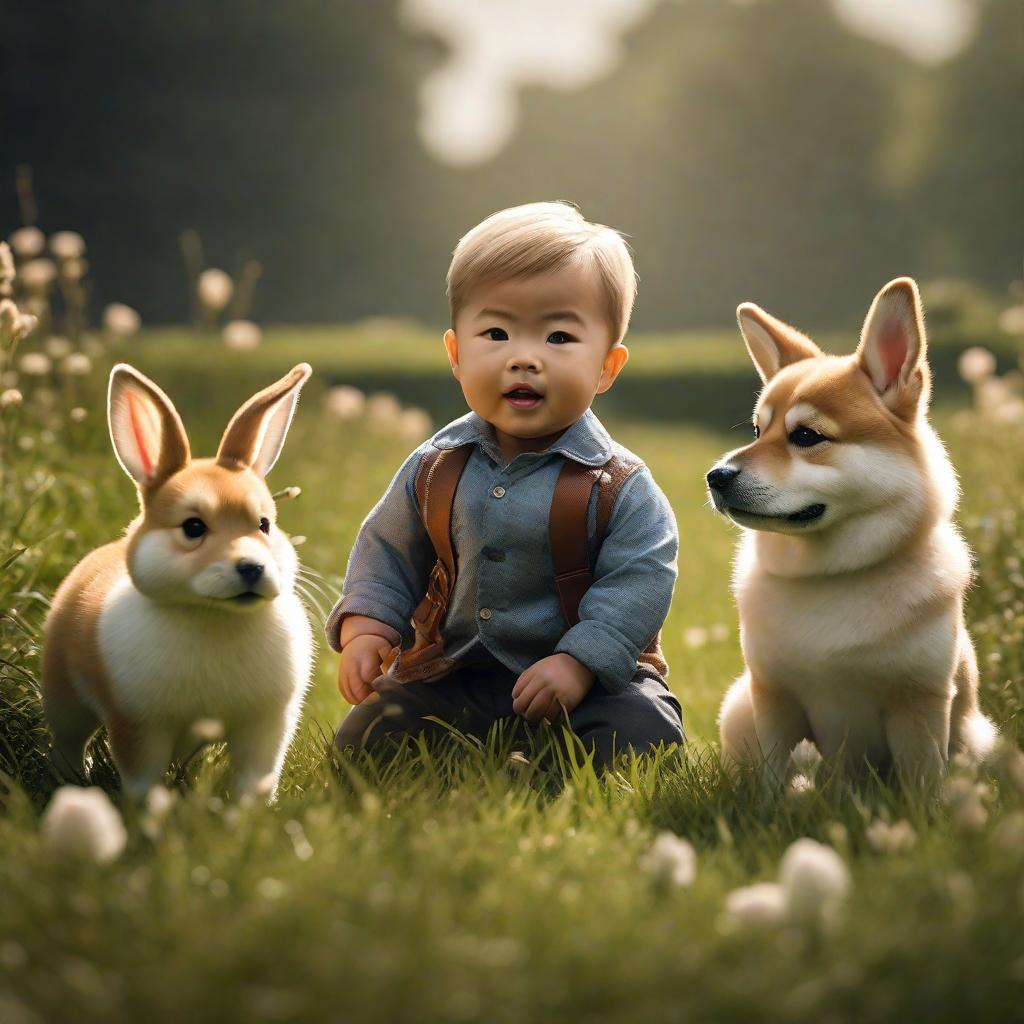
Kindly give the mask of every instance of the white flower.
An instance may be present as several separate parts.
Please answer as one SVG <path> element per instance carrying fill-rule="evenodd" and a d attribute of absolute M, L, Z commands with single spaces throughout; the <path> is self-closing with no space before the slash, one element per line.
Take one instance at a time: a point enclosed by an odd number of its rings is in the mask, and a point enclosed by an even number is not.
<path fill-rule="evenodd" d="M 51 253 L 59 259 L 64 260 L 81 258 L 85 252 L 85 241 L 79 233 L 72 231 L 60 231 L 51 236 L 49 244 Z"/>
<path fill-rule="evenodd" d="M 10 246 L 7 242 L 0 241 L 0 290 L 0 294 L 11 294 L 6 289 L 14 278 L 16 273 L 14 261 Z"/>
<path fill-rule="evenodd" d="M 812 792 L 816 789 L 816 785 L 813 775 L 809 775 L 802 773 L 798 773 L 789 781 L 789 792 L 796 796 L 802 796 Z"/>
<path fill-rule="evenodd" d="M 662 831 L 656 838 L 654 842 L 642 859 L 642 863 L 645 869 L 659 878 L 663 878 L 675 885 L 683 887 L 691 885 L 695 879 L 697 864 L 696 852 L 689 842 L 669 831 Z"/>
<path fill-rule="evenodd" d="M 70 410 L 69 415 L 72 422 L 79 423 L 84 422 L 88 415 L 88 413 L 86 409 L 82 407 L 75 407 Z"/>
<path fill-rule="evenodd" d="M 205 718 L 207 719 L 198 719 L 193 722 L 189 730 L 191 735 L 197 742 L 211 743 L 223 740 L 225 732 L 223 722 L 217 719 Z"/>
<path fill-rule="evenodd" d="M 346 385 L 338 385 L 330 388 L 326 393 L 324 399 L 325 408 L 329 415 L 339 419 L 349 419 L 357 417 L 363 412 L 366 404 L 366 398 L 363 392 L 358 388 Z"/>
<path fill-rule="evenodd" d="M 225 308 L 232 296 L 234 289 L 231 277 L 221 269 L 211 268 L 200 273 L 197 282 L 197 294 L 200 301 L 206 308 L 215 311 L 219 311 Z"/>
<path fill-rule="evenodd" d="M 803 739 L 792 749 L 790 756 L 790 760 L 798 772 L 813 776 L 817 771 L 822 761 L 822 757 L 814 742 L 808 739 Z"/>
<path fill-rule="evenodd" d="M 258 325 L 249 320 L 232 320 L 224 326 L 222 333 L 222 338 L 225 345 L 230 348 L 239 351 L 249 351 L 258 347 L 262 339 L 262 330 Z"/>
<path fill-rule="evenodd" d="M 118 338 L 127 338 L 137 333 L 141 325 L 141 318 L 136 310 L 124 303 L 110 303 L 103 311 L 103 324 L 108 333 Z"/>
<path fill-rule="evenodd" d="M 27 226 L 14 231 L 9 237 L 10 246 L 19 258 L 26 259 L 38 256 L 45 247 L 45 236 L 41 230 L 32 226 Z"/>
<path fill-rule="evenodd" d="M 166 816 L 177 799 L 177 793 L 161 785 L 155 785 L 147 792 L 145 803 L 147 811 L 152 818 L 159 820 Z"/>
<path fill-rule="evenodd" d="M 377 392 L 370 395 L 366 400 L 366 409 L 371 420 L 383 425 L 391 425 L 397 420 L 401 412 L 401 405 L 396 396 L 389 392 Z"/>
<path fill-rule="evenodd" d="M 730 634 L 730 628 L 724 623 L 715 623 L 710 627 L 709 634 L 711 640 L 717 642 L 722 642 L 728 639 Z"/>
<path fill-rule="evenodd" d="M 71 352 L 62 363 L 62 368 L 65 374 L 72 376 L 87 376 L 91 371 L 92 367 L 92 363 L 89 357 L 83 353 L 79 352 Z"/>
<path fill-rule="evenodd" d="M 19 270 L 19 278 L 25 288 L 31 291 L 41 292 L 46 290 L 54 280 L 57 274 L 56 265 L 49 258 L 35 258 L 24 264 Z"/>
<path fill-rule="evenodd" d="M 1004 378 L 993 376 L 979 379 L 974 386 L 974 394 L 976 406 L 981 412 L 991 414 L 1013 398 L 1007 383 Z"/>
<path fill-rule="evenodd" d="M 30 352 L 22 356 L 19 362 L 19 368 L 21 373 L 27 376 L 45 376 L 52 370 L 52 363 L 49 357 L 45 354 L 41 352 Z"/>
<path fill-rule="evenodd" d="M 953 822 L 956 828 L 965 833 L 977 833 L 983 829 L 988 819 L 988 812 L 981 801 L 988 791 L 986 786 L 975 782 L 972 778 L 964 776 L 954 776 L 947 779 L 943 787 L 943 800 L 950 809 Z"/>
<path fill-rule="evenodd" d="M 399 432 L 404 436 L 412 440 L 421 440 L 428 436 L 432 433 L 432 422 L 430 416 L 424 410 L 417 408 L 409 408 L 402 411 L 399 418 Z"/>
<path fill-rule="evenodd" d="M 44 349 L 49 356 L 55 360 L 61 360 L 72 351 L 72 344 L 68 339 L 58 336 L 51 336 L 44 344 Z"/>
<path fill-rule="evenodd" d="M 708 631 L 702 627 L 697 626 L 688 628 L 683 631 L 683 639 L 685 644 L 692 648 L 699 648 L 705 646 L 708 640 Z"/>
<path fill-rule="evenodd" d="M 999 317 L 999 326 L 1004 332 L 1015 335 L 1024 334 L 1024 304 L 1008 307 Z"/>
<path fill-rule="evenodd" d="M 803 838 L 794 842 L 783 855 L 779 870 L 779 881 L 787 893 L 790 918 L 804 923 L 831 922 L 842 907 L 850 887 L 849 871 L 843 858 L 832 848 L 808 838 Z"/>
<path fill-rule="evenodd" d="M 29 314 L 23 314 L 13 302 L 7 298 L 0 300 L 0 346 L 6 346 L 21 340 L 34 330 L 38 322 L 36 317 Z"/>
<path fill-rule="evenodd" d="M 996 366 L 996 360 L 992 352 L 980 346 L 975 346 L 965 350 L 959 357 L 957 365 L 959 374 L 964 381 L 971 384 L 975 384 L 994 374 Z"/>
<path fill-rule="evenodd" d="M 11 388 L 0 392 L 0 408 L 4 408 L 22 405 L 23 397 L 21 391 L 15 388 Z"/>
<path fill-rule="evenodd" d="M 50 848 L 61 856 L 85 856 L 98 863 L 105 863 L 117 858 L 126 846 L 127 835 L 121 816 L 104 791 L 97 787 L 83 788 L 66 784 L 57 790 L 41 818 L 41 831 Z"/>
<path fill-rule="evenodd" d="M 865 834 L 869 844 L 876 852 L 885 853 L 899 853 L 910 849 L 916 844 L 917 836 L 912 826 L 906 820 L 901 820 L 891 825 L 881 819 L 876 819 L 868 827 Z"/>
<path fill-rule="evenodd" d="M 1017 398 L 1011 398 L 993 409 L 990 414 L 992 420 L 996 423 L 1006 425 L 1018 423 L 1024 421 L 1024 400 Z"/>
<path fill-rule="evenodd" d="M 725 911 L 728 916 L 746 925 L 762 925 L 775 924 L 784 920 L 788 913 L 788 897 L 785 889 L 776 882 L 763 882 L 739 888 L 728 895 L 725 902 Z"/>

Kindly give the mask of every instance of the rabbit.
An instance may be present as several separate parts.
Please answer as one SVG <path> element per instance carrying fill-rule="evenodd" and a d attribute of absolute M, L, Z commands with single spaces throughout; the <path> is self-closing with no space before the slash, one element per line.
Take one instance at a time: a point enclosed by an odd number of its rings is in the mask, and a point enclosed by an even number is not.
<path fill-rule="evenodd" d="M 58 588 L 44 627 L 42 690 L 44 712 L 54 738 L 51 760 L 62 775 L 82 776 L 85 745 L 100 724 L 106 724 L 112 756 L 127 795 L 138 799 L 161 781 L 170 761 L 195 747 L 191 726 L 201 718 L 221 721 L 232 762 L 235 794 L 273 798 L 310 678 L 314 652 L 312 632 L 304 607 L 294 592 L 298 562 L 289 538 L 276 526 L 276 506 L 264 479 L 280 454 L 309 366 L 304 362 L 244 404 L 228 423 L 215 458 L 192 459 L 187 435 L 174 405 L 159 387 L 127 363 L 114 366 L 109 383 L 107 423 L 120 467 L 137 483 L 141 510 L 120 539 L 94 550 L 75 566 Z"/>

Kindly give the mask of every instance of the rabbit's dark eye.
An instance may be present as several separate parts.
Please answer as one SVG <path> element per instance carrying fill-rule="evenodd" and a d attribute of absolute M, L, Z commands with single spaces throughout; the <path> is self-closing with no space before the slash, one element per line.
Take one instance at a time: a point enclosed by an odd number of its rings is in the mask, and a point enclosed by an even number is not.
<path fill-rule="evenodd" d="M 190 517 L 182 523 L 181 528 L 185 536 L 190 539 L 197 539 L 203 536 L 207 531 L 207 526 L 199 517 Z"/>
<path fill-rule="evenodd" d="M 270 520 L 266 517 L 261 517 L 259 524 L 259 530 L 265 534 L 269 534 L 270 530 Z"/>

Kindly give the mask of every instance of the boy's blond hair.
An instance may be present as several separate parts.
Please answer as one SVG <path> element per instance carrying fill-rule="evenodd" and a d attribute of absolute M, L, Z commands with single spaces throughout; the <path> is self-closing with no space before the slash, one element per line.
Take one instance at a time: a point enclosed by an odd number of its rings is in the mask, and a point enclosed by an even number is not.
<path fill-rule="evenodd" d="M 485 282 L 519 279 L 536 274 L 558 271 L 577 261 L 587 261 L 596 269 L 605 299 L 614 344 L 621 341 L 627 330 L 636 294 L 636 276 L 629 249 L 620 234 L 614 229 L 587 221 L 574 205 L 561 201 L 532 203 L 502 210 L 488 217 L 462 237 L 455 249 L 447 277 L 447 287 L 452 327 L 473 288 Z"/>

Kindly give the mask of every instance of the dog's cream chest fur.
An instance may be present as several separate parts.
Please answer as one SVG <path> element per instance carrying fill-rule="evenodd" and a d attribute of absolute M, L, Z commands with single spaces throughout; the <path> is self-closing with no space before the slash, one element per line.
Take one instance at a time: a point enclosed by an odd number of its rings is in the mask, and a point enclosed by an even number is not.
<path fill-rule="evenodd" d="M 198 607 L 158 605 L 139 592 L 125 573 L 108 593 L 99 621 L 99 645 L 118 709 L 134 718 L 184 729 L 197 718 L 214 718 L 229 723 L 251 716 L 261 716 L 275 708 L 283 709 L 306 688 L 311 662 L 312 640 L 309 624 L 298 598 L 284 593 L 264 607 L 245 614 Z"/>
<path fill-rule="evenodd" d="M 766 572 L 756 555 L 757 535 L 745 534 L 738 555 L 734 591 L 740 611 L 744 657 L 751 671 L 762 685 L 782 688 L 797 697 L 826 756 L 834 754 L 845 741 L 850 755 L 882 759 L 886 749 L 882 705 L 894 692 L 950 686 L 958 655 L 958 625 L 961 613 L 960 596 L 970 574 L 969 554 L 952 525 L 943 523 L 934 530 L 928 544 L 911 554 L 859 572 L 834 575 L 785 577 Z"/>

